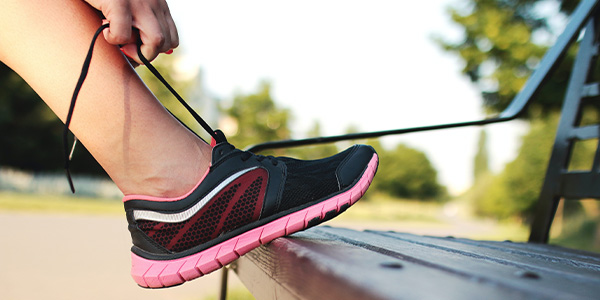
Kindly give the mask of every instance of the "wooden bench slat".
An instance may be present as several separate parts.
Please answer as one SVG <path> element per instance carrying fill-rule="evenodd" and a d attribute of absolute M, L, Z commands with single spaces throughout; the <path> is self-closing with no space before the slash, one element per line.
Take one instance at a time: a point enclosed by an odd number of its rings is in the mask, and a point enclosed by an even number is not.
<path fill-rule="evenodd" d="M 525 251 L 529 253 L 562 259 L 567 259 L 571 260 L 573 264 L 579 265 L 580 263 L 589 264 L 595 267 L 600 265 L 600 254 L 574 249 L 567 248 L 550 244 L 525 243 L 508 241 L 475 241 L 467 239 L 458 238 L 454 238 L 454 241 L 468 244 L 481 245 L 487 247 L 492 247 L 500 249 L 509 249 L 521 251 Z"/>
<path fill-rule="evenodd" d="M 581 278 L 589 281 L 595 284 L 600 284 L 600 267 L 597 263 L 577 261 L 571 258 L 558 256 L 553 253 L 540 254 L 527 249 L 517 250 L 506 247 L 499 247 L 489 242 L 483 241 L 473 241 L 467 242 L 463 239 L 445 238 L 411 235 L 413 234 L 399 233 L 373 232 L 376 234 L 380 234 L 392 236 L 408 241 L 426 246 L 437 248 L 444 251 L 451 252 L 475 259 L 522 268 L 528 268 L 552 274 L 558 273 L 563 278 L 568 277 Z"/>
<path fill-rule="evenodd" d="M 235 270 L 240 278 L 258 299 L 416 299 L 422 298 L 455 299 L 481 299 L 482 294 L 491 299 L 542 299 L 563 298 L 596 299 L 600 292 L 600 272 L 595 256 L 587 260 L 581 253 L 572 262 L 566 257 L 554 254 L 554 249 L 543 250 L 534 244 L 531 251 L 511 242 L 506 251 L 495 242 L 479 242 L 461 239 L 428 237 L 399 233 L 370 231 L 361 232 L 348 229 L 317 227 L 286 238 L 281 238 L 255 250 L 238 260 Z"/>
<path fill-rule="evenodd" d="M 475 280 L 440 271 L 414 262 L 401 260 L 388 255 L 327 238 L 314 230 L 309 230 L 310 233 L 300 233 L 288 238 L 279 238 L 267 245 L 254 250 L 238 260 L 234 269 L 242 281 L 257 299 L 423 299 L 431 297 L 441 299 L 465 299 L 465 289 L 477 295 L 489 295 L 489 299 L 539 299 L 539 294 L 490 285 L 482 285 Z M 285 294 L 272 294 L 271 286 L 281 286 L 287 290 Z M 260 273 L 249 272 L 260 268 Z M 399 263 L 402 268 L 395 268 Z M 266 287 L 265 282 L 271 282 Z"/>
<path fill-rule="evenodd" d="M 414 259 L 419 260 L 443 271 L 460 274 L 465 274 L 483 283 L 498 285 L 531 292 L 549 298 L 555 297 L 559 295 L 595 298 L 600 290 L 600 271 L 596 268 L 591 271 L 589 265 L 581 268 L 575 267 L 557 259 L 550 259 L 523 252 L 521 253 L 503 251 L 484 247 L 458 243 L 451 238 L 442 238 L 426 237 L 400 233 L 376 232 L 359 232 L 347 229 L 329 228 L 322 228 L 318 230 L 333 232 L 332 238 L 340 239 L 347 242 L 355 241 L 358 247 L 364 242 L 364 247 L 377 247 L 404 257 L 404 259 Z M 540 276 L 534 281 L 527 276 Z"/>

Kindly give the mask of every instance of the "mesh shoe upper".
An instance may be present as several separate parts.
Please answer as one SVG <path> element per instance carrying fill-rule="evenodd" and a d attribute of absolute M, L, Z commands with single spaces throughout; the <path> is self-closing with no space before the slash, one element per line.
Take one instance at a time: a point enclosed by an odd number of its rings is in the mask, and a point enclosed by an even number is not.
<path fill-rule="evenodd" d="M 287 165 L 287 176 L 281 201 L 279 208 L 281 212 L 304 204 L 309 203 L 340 191 L 340 187 L 335 172 L 337 168 L 351 150 L 349 149 L 331 157 L 310 161 L 306 161 L 289 158 L 280 158 Z"/>
<path fill-rule="evenodd" d="M 144 254 L 159 255 L 179 253 L 186 255 L 203 249 L 228 238 L 243 230 L 247 230 L 267 222 L 284 214 L 292 212 L 329 198 L 342 191 L 350 184 L 346 178 L 357 179 L 374 153 L 370 146 L 354 146 L 336 155 L 323 159 L 307 161 L 284 157 L 265 157 L 238 150 L 226 142 L 213 147 L 213 161 L 209 172 L 195 190 L 185 197 L 161 201 L 129 197 L 125 204 L 134 244 L 132 251 Z M 361 166 L 357 168 L 347 161 L 357 161 Z"/>

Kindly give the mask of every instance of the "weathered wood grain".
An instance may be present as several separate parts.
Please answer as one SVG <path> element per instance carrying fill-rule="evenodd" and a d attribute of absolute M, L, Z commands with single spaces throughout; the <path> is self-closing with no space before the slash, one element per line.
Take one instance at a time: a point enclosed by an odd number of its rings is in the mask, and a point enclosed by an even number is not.
<path fill-rule="evenodd" d="M 280 238 L 251 252 L 237 261 L 234 267 L 240 278 L 257 299 L 600 299 L 600 255 L 548 245 L 468 240 L 464 239 L 421 236 L 403 233 L 375 231 L 357 231 L 348 229 L 325 227 L 318 227 L 284 238 Z"/>

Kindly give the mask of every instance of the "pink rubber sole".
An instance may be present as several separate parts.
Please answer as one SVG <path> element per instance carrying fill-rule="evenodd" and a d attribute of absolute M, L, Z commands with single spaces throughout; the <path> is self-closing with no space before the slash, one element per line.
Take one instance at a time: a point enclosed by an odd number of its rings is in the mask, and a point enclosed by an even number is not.
<path fill-rule="evenodd" d="M 359 200 L 369 187 L 377 169 L 378 157 L 374 154 L 365 172 L 357 184 L 349 190 L 332 198 L 275 220 L 271 222 L 246 232 L 198 253 L 178 259 L 162 261 L 156 260 L 149 260 L 132 253 L 132 267 L 131 274 L 135 282 L 142 287 L 159 288 L 177 285 L 212 272 L 228 264 L 257 247 L 279 237 L 285 236 L 310 227 L 309 222 L 316 219 L 323 220 L 329 212 L 339 213 L 342 206 L 351 206 Z"/>

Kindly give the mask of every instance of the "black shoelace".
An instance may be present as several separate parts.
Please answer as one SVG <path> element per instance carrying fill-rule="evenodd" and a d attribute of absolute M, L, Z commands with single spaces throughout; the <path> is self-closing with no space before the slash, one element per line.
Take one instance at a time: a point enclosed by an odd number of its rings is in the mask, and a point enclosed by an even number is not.
<path fill-rule="evenodd" d="M 63 139 L 65 166 L 66 175 L 72 192 L 75 193 L 75 190 L 69 168 L 70 161 L 78 139 L 75 136 L 71 150 L 69 150 L 68 141 L 69 126 L 71 121 L 78 95 L 88 73 L 95 43 L 97 38 L 104 29 L 109 27 L 109 24 L 104 24 L 96 31 L 91 42 L 88 52 L 83 64 L 80 76 L 74 90 L 64 128 L 63 135 Z M 218 143 L 225 141 L 224 137 L 221 133 L 214 130 L 190 107 L 187 103 L 171 86 L 164 78 L 141 53 L 141 41 L 140 41 L 137 48 L 137 52 L 140 59 L 156 78 L 160 80 L 163 84 L 177 99 L 212 138 Z"/>

